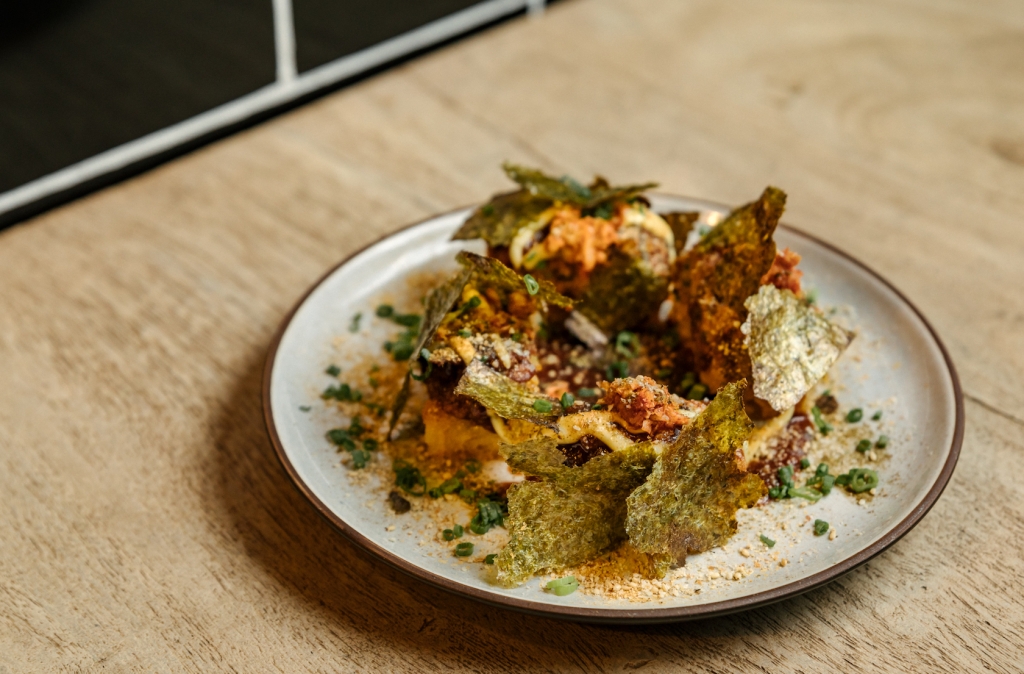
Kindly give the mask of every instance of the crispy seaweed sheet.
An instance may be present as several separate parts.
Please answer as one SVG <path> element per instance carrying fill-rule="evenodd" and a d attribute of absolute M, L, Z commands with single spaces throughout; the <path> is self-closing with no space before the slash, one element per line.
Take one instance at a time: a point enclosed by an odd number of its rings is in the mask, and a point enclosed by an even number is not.
<path fill-rule="evenodd" d="M 554 204 L 551 200 L 533 195 L 530 191 L 524 189 L 509 193 L 497 195 L 489 202 L 476 209 L 452 238 L 458 240 L 484 239 L 490 247 L 508 246 L 520 229 L 538 220 L 546 210 Z"/>
<path fill-rule="evenodd" d="M 577 310 L 603 331 L 607 335 L 612 336 L 622 330 L 633 327 L 655 313 L 668 294 L 668 278 L 657 274 L 648 261 L 641 257 L 634 257 L 620 250 L 615 250 L 610 257 L 607 264 L 597 268 L 591 276 L 587 289 L 577 305 Z"/>
<path fill-rule="evenodd" d="M 829 370 L 849 344 L 854 335 L 829 321 L 816 310 L 798 299 L 790 290 L 781 290 L 772 285 L 764 285 L 744 303 L 749 315 L 741 328 L 746 337 L 745 344 L 749 353 L 753 370 L 753 388 L 756 396 L 768 402 L 777 411 L 782 411 L 795 405 Z"/>
<path fill-rule="evenodd" d="M 496 259 L 482 256 L 467 251 L 463 251 L 457 254 L 457 261 L 465 268 L 472 272 L 474 283 L 482 287 L 492 287 L 508 292 L 513 292 L 525 289 L 523 277 Z M 551 282 L 542 279 L 537 281 L 539 288 L 534 298 L 567 309 L 573 308 L 573 301 L 567 297 L 559 293 Z"/>
<path fill-rule="evenodd" d="M 585 186 L 569 177 L 555 178 L 535 169 L 528 168 L 506 162 L 503 167 L 507 175 L 534 196 L 553 201 L 574 204 L 584 208 L 594 208 L 602 204 L 617 200 L 627 201 L 636 197 L 648 190 L 658 186 L 656 182 L 622 186 L 612 186 L 603 178 L 597 177 L 590 186 Z"/>
<path fill-rule="evenodd" d="M 743 408 L 742 392 L 745 382 L 725 386 L 704 411 L 683 429 L 679 439 L 661 453 L 645 483 L 632 492 L 627 500 L 626 530 L 633 546 L 639 551 L 650 555 L 661 574 L 674 564 L 681 564 L 687 556 L 721 545 L 737 531 L 736 510 L 754 505 L 768 492 L 760 476 L 742 471 L 736 456 L 753 427 Z"/>
<path fill-rule="evenodd" d="M 675 249 L 678 256 L 683 254 L 686 241 L 691 230 L 699 218 L 700 213 L 695 211 L 689 212 L 678 211 L 676 212 L 663 213 L 662 218 L 667 222 L 673 233 Z"/>
<path fill-rule="evenodd" d="M 496 259 L 481 256 L 462 250 L 455 258 L 463 268 L 444 283 L 431 291 L 426 300 L 423 319 L 413 353 L 418 357 L 422 349 L 429 343 L 449 311 L 460 297 L 465 286 L 471 281 L 483 287 L 489 286 L 509 292 L 525 289 L 523 278 Z M 549 281 L 538 281 L 539 288 L 536 297 L 545 302 L 567 309 L 572 308 L 572 300 L 560 294 Z M 392 406 L 389 433 L 393 431 L 410 395 L 411 373 L 407 373 Z M 520 385 L 508 380 L 511 384 Z"/>
<path fill-rule="evenodd" d="M 472 269 L 464 265 L 460 271 L 436 288 L 431 291 L 427 298 L 420 330 L 413 353 L 418 355 L 433 336 L 451 307 L 459 298 L 465 286 L 472 274 Z M 393 431 L 410 395 L 411 371 L 406 373 L 402 386 L 395 398 L 392 407 L 388 433 L 389 437 Z"/>
<path fill-rule="evenodd" d="M 714 391 L 729 382 L 752 378 L 752 369 L 740 327 L 746 318 L 745 300 L 758 291 L 760 280 L 771 267 L 776 255 L 776 248 L 772 237 L 785 206 L 786 194 L 775 187 L 767 187 L 758 200 L 737 209 L 709 233 L 678 262 L 675 277 L 678 296 L 674 312 L 681 338 L 692 353 L 702 381 Z M 760 409 L 761 414 L 770 414 L 770 410 Z"/>
<path fill-rule="evenodd" d="M 649 183 L 621 186 L 611 186 L 604 178 L 597 177 L 588 187 L 568 177 L 555 178 L 540 171 L 505 162 L 503 168 L 509 177 L 523 188 L 513 192 L 497 195 L 474 211 L 459 230 L 453 236 L 453 240 L 484 239 L 493 249 L 508 246 L 520 229 L 538 221 L 556 202 L 576 205 L 583 209 L 593 209 L 610 202 L 631 200 L 658 184 Z"/>
<path fill-rule="evenodd" d="M 466 368 L 453 393 L 471 398 L 504 419 L 520 419 L 548 427 L 555 427 L 554 421 L 562 409 L 560 404 L 528 389 L 527 387 L 494 370 L 479 360 L 474 360 Z M 534 406 L 539 400 L 546 404 L 547 412 L 540 411 Z"/>
<path fill-rule="evenodd" d="M 564 457 L 552 440 L 544 438 L 517 445 L 505 445 L 500 448 L 511 468 L 542 479 L 520 483 L 509 489 L 509 515 L 505 520 L 510 539 L 496 559 L 497 580 L 509 588 L 523 582 L 539 571 L 561 569 L 588 561 L 625 539 L 626 496 L 647 477 L 655 460 L 653 449 L 648 443 L 640 443 L 627 449 L 599 456 L 576 468 L 563 465 Z"/>

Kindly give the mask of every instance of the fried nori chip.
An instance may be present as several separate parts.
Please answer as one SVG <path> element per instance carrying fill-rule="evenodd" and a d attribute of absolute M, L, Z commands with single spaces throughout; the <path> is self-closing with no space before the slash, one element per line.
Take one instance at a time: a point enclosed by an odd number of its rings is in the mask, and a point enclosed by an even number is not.
<path fill-rule="evenodd" d="M 736 510 L 753 506 L 768 491 L 760 477 L 742 470 L 737 457 L 753 426 L 743 410 L 742 391 L 745 381 L 724 386 L 706 409 L 684 428 L 676 441 L 662 452 L 645 483 L 632 492 L 627 501 L 626 531 L 634 548 L 651 556 L 661 574 L 674 564 L 681 564 L 687 555 L 705 551 L 726 542 L 737 531 Z"/>
<path fill-rule="evenodd" d="M 676 253 L 681 256 L 684 252 L 686 242 L 689 235 L 700 215 L 698 211 L 686 212 L 674 212 L 664 213 L 660 216 L 667 222 L 673 233 Z"/>
<path fill-rule="evenodd" d="M 629 448 L 596 457 L 578 467 L 563 466 L 564 457 L 553 440 L 544 438 L 517 445 L 503 445 L 501 450 L 511 468 L 542 479 L 520 483 L 510 488 L 508 494 L 509 515 L 505 519 L 510 539 L 496 559 L 497 580 L 505 586 L 517 585 L 543 569 L 555 570 L 587 562 L 625 539 L 626 496 L 644 481 L 656 459 L 650 443 L 640 443 Z"/>
<path fill-rule="evenodd" d="M 521 419 L 552 428 L 556 427 L 554 421 L 563 409 L 556 400 L 547 398 L 489 367 L 480 360 L 473 360 L 466 368 L 454 390 L 455 394 L 472 398 L 503 419 Z"/>
<path fill-rule="evenodd" d="M 498 260 L 477 255 L 467 251 L 462 251 L 455 256 L 462 269 L 438 287 L 432 290 L 427 297 L 419 334 L 413 352 L 415 361 L 423 349 L 431 340 L 447 314 L 460 297 L 466 285 L 471 281 L 482 287 L 492 287 L 509 293 L 525 289 L 523 278 Z M 572 300 L 560 294 L 549 281 L 538 281 L 539 288 L 535 297 L 545 302 L 567 309 L 572 308 Z M 402 386 L 393 403 L 389 429 L 390 436 L 410 396 L 411 374 L 407 372 Z"/>
<path fill-rule="evenodd" d="M 508 246 L 520 229 L 538 220 L 553 203 L 550 199 L 538 197 L 524 189 L 509 193 L 497 195 L 489 202 L 477 208 L 453 236 L 453 240 L 484 239 L 490 247 Z"/>
<path fill-rule="evenodd" d="M 462 269 L 439 286 L 431 291 L 426 300 L 419 334 L 413 351 L 414 361 L 418 359 L 422 349 L 430 340 L 454 303 L 460 298 L 462 291 L 472 274 L 472 269 L 464 264 Z M 411 371 L 406 373 L 402 386 L 393 403 L 388 435 L 393 431 L 410 395 Z"/>
<path fill-rule="evenodd" d="M 802 302 L 789 290 L 781 290 L 772 285 L 764 285 L 744 303 L 749 315 L 741 328 L 746 337 L 745 343 L 752 363 L 754 392 L 757 397 L 766 401 L 778 412 L 794 406 L 829 370 L 852 340 L 853 334 L 830 322 L 815 309 Z"/>
<path fill-rule="evenodd" d="M 747 315 L 744 301 L 757 292 L 762 277 L 770 269 L 777 252 L 772 237 L 785 206 L 786 194 L 775 187 L 767 187 L 758 200 L 735 210 L 720 224 L 709 232 L 697 245 L 678 261 L 675 277 L 678 296 L 674 311 L 680 336 L 693 355 L 702 382 L 714 390 L 729 382 L 752 378 L 752 369 L 740 327 Z M 770 414 L 770 410 L 761 409 L 761 413 Z"/>
<path fill-rule="evenodd" d="M 668 294 L 668 277 L 657 274 L 648 261 L 642 256 L 634 257 L 620 250 L 614 250 L 607 263 L 595 269 L 585 292 L 577 305 L 577 310 L 608 335 L 613 336 L 622 330 L 633 327 L 655 313 Z"/>
<path fill-rule="evenodd" d="M 570 177 L 555 178 L 535 169 L 528 168 L 506 162 L 503 167 L 507 175 L 533 195 L 544 199 L 577 205 L 583 208 L 595 208 L 601 204 L 617 201 L 628 201 L 657 186 L 657 182 L 622 186 L 611 186 L 602 177 L 596 177 L 591 186 L 585 186 Z"/>
<path fill-rule="evenodd" d="M 521 291 L 525 289 L 525 284 L 522 276 L 495 258 L 481 256 L 467 251 L 462 251 L 457 256 L 457 261 L 472 272 L 474 282 L 479 288 L 490 287 L 507 292 Z M 538 278 L 538 289 L 534 297 L 550 304 L 567 309 L 573 308 L 573 301 L 557 291 L 552 283 Z"/>

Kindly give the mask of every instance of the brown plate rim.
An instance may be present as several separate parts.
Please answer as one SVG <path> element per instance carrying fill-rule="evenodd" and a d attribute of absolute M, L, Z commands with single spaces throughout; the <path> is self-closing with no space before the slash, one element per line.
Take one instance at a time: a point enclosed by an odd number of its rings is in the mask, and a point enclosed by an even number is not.
<path fill-rule="evenodd" d="M 270 401 L 271 377 L 280 342 L 294 315 L 312 292 L 337 270 L 365 250 L 399 233 L 444 216 L 471 208 L 463 207 L 426 218 L 384 235 L 347 256 L 324 274 L 301 296 L 283 319 L 271 341 L 263 371 L 262 396 L 265 427 L 278 459 L 295 486 L 311 503 L 321 515 L 352 542 L 396 569 L 449 592 L 494 606 L 541 616 L 585 622 L 621 624 L 664 623 L 714 617 L 759 607 L 797 596 L 834 580 L 867 562 L 891 546 L 910 531 L 933 507 L 949 482 L 959 457 L 964 433 L 964 403 L 960 380 L 948 351 L 931 324 L 907 297 L 877 272 L 837 247 L 797 228 L 784 224 L 779 226 L 820 245 L 858 266 L 893 292 L 920 320 L 941 352 L 952 383 L 955 400 L 956 420 L 949 454 L 940 473 L 924 498 L 908 515 L 874 543 L 830 568 L 793 582 L 747 596 L 703 604 L 666 608 L 647 608 L 632 610 L 560 606 L 506 596 L 467 586 L 435 574 L 380 546 L 351 528 L 312 493 L 289 460 L 277 433 Z M 704 204 L 711 208 L 726 209 L 730 207 L 705 200 L 666 194 L 666 197 Z"/>

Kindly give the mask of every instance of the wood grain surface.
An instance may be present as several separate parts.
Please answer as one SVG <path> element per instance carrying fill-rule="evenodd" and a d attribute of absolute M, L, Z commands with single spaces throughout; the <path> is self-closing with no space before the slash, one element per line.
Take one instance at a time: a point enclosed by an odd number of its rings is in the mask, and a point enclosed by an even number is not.
<path fill-rule="evenodd" d="M 851 672 L 1022 671 L 1024 661 L 1024 228 L 1024 4 L 1016 1 L 903 0 L 890 2 L 566 0 L 539 19 L 519 19 L 359 84 L 130 181 L 0 234 L 0 672 L 101 671 L 125 672 L 298 671 L 333 672 Z M 959 368 L 967 398 L 967 431 L 961 461 L 943 498 L 917 528 L 882 556 L 823 589 L 768 608 L 697 623 L 641 628 L 593 627 L 523 616 L 452 597 L 381 566 L 347 543 L 299 495 L 275 460 L 260 419 L 260 371 L 273 331 L 295 299 L 333 263 L 365 244 L 414 220 L 485 198 L 506 185 L 497 165 L 506 158 L 584 176 L 599 171 L 619 180 L 659 179 L 666 191 L 738 203 L 774 183 L 791 193 L 787 220 L 861 257 L 902 289 L 934 323 Z"/>

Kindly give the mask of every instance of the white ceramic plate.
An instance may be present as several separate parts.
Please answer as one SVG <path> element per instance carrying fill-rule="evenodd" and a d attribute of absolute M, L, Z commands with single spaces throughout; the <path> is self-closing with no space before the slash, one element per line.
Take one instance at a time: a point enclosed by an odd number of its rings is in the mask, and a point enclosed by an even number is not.
<path fill-rule="evenodd" d="M 538 579 L 510 591 L 490 583 L 485 565 L 455 558 L 437 537 L 437 524 L 416 511 L 398 517 L 384 503 L 388 487 L 369 475 L 355 481 L 324 433 L 344 423 L 336 409 L 324 406 L 318 396 L 329 382 L 323 370 L 341 358 L 384 358 L 379 345 L 395 330 L 370 319 L 381 298 L 400 298 L 409 275 L 456 269 L 454 254 L 463 247 L 482 253 L 480 244 L 448 240 L 472 209 L 463 209 L 418 223 L 391 235 L 347 259 L 318 282 L 286 317 L 270 348 L 264 376 L 264 410 L 268 431 L 282 464 L 302 492 L 341 532 L 376 556 L 411 575 L 464 596 L 515 609 L 580 620 L 619 622 L 661 622 L 716 615 L 762 605 L 802 593 L 844 574 L 890 546 L 915 525 L 938 499 L 955 466 L 963 434 L 963 403 L 958 379 L 947 353 L 928 323 L 898 291 L 863 265 L 830 246 L 787 226 L 777 229 L 776 243 L 801 253 L 805 287 L 816 288 L 820 305 L 851 308 L 846 318 L 855 325 L 859 336 L 831 373 L 844 408 L 884 409 L 884 418 L 873 429 L 891 436 L 888 458 L 875 465 L 882 479 L 878 495 L 864 504 L 837 492 L 813 505 L 774 501 L 770 519 L 765 507 L 740 512 L 740 531 L 727 547 L 687 558 L 683 594 L 641 602 L 609 599 L 580 592 L 560 598 L 544 591 Z M 656 194 L 650 198 L 655 210 L 714 210 L 726 214 L 729 208 L 698 200 Z M 808 515 L 830 522 L 838 533 L 834 540 L 809 534 Z M 716 568 L 725 577 L 741 564 L 754 571 L 738 580 L 712 580 Z M 364 329 L 357 334 L 348 333 L 351 317 L 357 312 L 364 314 Z M 757 540 L 762 531 L 779 542 L 770 552 Z M 739 554 L 747 544 L 756 553 L 752 559 Z"/>

